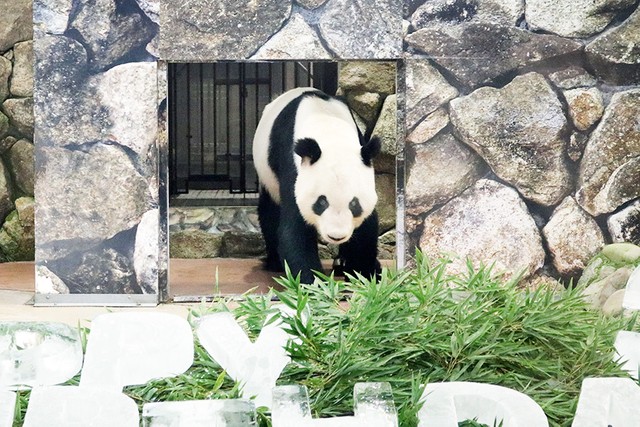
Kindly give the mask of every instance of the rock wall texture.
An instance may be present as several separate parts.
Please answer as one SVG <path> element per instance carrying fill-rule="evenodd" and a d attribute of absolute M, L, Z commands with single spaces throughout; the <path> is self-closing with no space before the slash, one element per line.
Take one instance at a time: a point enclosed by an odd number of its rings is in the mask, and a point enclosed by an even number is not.
<path fill-rule="evenodd" d="M 174 2 L 155 0 L 34 0 L 35 91 L 29 94 L 27 61 L 31 28 L 27 0 L 16 0 L 4 9 L 0 22 L 0 76 L 2 163 L 0 190 L 0 214 L 13 224 L 0 231 L 21 246 L 14 237 L 16 228 L 29 228 L 29 182 L 35 182 L 36 254 L 39 293 L 159 293 L 166 285 L 166 142 L 164 61 L 269 60 L 315 59 L 334 60 L 400 60 L 396 95 L 383 78 L 378 88 L 342 87 L 364 125 L 374 133 L 391 135 L 390 127 L 373 125 L 373 109 L 398 124 L 404 145 L 387 137 L 386 155 L 378 162 L 380 194 L 393 198 L 393 154 L 399 155 L 399 177 L 407 183 L 398 199 L 407 219 L 396 227 L 409 255 L 415 246 L 432 255 L 445 251 L 462 256 L 451 268 L 464 269 L 463 258 L 495 264 L 508 272 L 549 273 L 563 277 L 578 276 L 588 260 L 606 243 L 624 240 L 638 243 L 640 184 L 640 9 L 634 0 L 569 1 L 519 0 L 381 0 L 238 0 Z M 28 167 L 29 148 L 35 152 L 35 178 L 21 176 Z M 33 105 L 35 122 L 28 114 Z"/>
<path fill-rule="evenodd" d="M 521 1 L 436 0 L 405 3 L 404 13 L 407 71 L 406 120 L 408 173 L 406 193 L 408 248 L 418 247 L 432 256 L 444 252 L 458 255 L 451 269 L 464 272 L 466 256 L 475 262 L 495 263 L 497 269 L 529 276 L 543 273 L 566 279 L 579 276 L 589 260 L 607 243 L 621 241 L 640 242 L 638 208 L 640 193 L 640 48 L 640 11 L 635 0 L 598 2 L 529 0 Z"/>
<path fill-rule="evenodd" d="M 37 290 L 39 294 L 161 294 L 166 287 L 168 236 L 166 184 L 166 61 L 195 61 L 287 59 L 382 59 L 400 57 L 402 49 L 400 2 L 390 0 L 380 2 L 374 7 L 360 0 L 312 2 L 274 1 L 173 2 L 154 0 L 92 0 L 86 3 L 69 0 L 34 0 L 35 91 L 33 99 L 12 101 L 5 109 L 15 115 L 33 106 L 35 113 L 35 161 Z M 393 91 L 393 80 L 380 87 L 344 89 L 353 104 L 362 108 L 364 126 L 386 138 L 389 146 L 395 145 Z M 378 175 L 379 192 L 393 205 L 395 181 L 390 169 Z M 393 208 L 387 208 L 382 216 L 388 252 L 393 252 L 395 216 Z M 356 19 L 366 19 L 370 25 L 355 25 Z M 16 121 L 17 132 L 28 127 Z M 385 120 L 376 120 L 382 111 Z"/>
<path fill-rule="evenodd" d="M 34 153 L 33 78 L 33 30 L 31 22 L 32 6 L 30 1 L 19 0 L 4 7 L 0 20 L 0 225 L 0 262 L 32 260 L 34 256 Z"/>
<path fill-rule="evenodd" d="M 162 102 L 157 59 L 151 52 L 159 28 L 151 13 L 150 4 L 140 5 L 134 1 L 93 0 L 88 2 L 75 2 L 63 0 L 35 0 L 34 8 L 35 89 L 32 102 L 35 115 L 36 275 L 36 301 L 41 294 L 150 294 L 152 299 L 159 293 L 159 280 L 166 268 L 166 257 L 162 256 L 163 229 L 160 218 L 164 209 L 161 205 L 162 174 L 159 147 L 163 119 Z"/>

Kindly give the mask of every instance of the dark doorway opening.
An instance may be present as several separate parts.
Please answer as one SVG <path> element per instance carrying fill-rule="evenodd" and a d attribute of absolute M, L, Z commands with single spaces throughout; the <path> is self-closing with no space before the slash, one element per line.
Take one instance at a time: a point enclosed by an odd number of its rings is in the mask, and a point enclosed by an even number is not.
<path fill-rule="evenodd" d="M 216 205 L 238 204 L 238 200 L 244 200 L 244 205 L 253 203 L 258 186 L 252 155 L 252 142 L 254 133 L 264 106 L 281 93 L 294 87 L 313 86 L 333 95 L 337 88 L 337 62 L 283 62 L 263 62 L 171 63 L 168 68 L 169 94 L 169 189 L 172 196 L 203 190 L 214 197 L 206 197 Z"/>

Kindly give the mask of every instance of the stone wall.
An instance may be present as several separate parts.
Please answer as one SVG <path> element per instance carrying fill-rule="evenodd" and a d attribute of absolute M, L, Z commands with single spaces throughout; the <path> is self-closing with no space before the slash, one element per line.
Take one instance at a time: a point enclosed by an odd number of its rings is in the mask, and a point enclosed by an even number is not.
<path fill-rule="evenodd" d="M 33 71 L 32 12 L 31 1 L 20 0 L 4 6 L 0 21 L 0 225 L 0 262 L 33 260 L 34 254 L 34 153 L 33 136 L 34 132 L 33 103 Z"/>
<path fill-rule="evenodd" d="M 407 143 L 408 175 L 406 187 L 407 227 L 410 248 L 417 246 L 428 254 L 451 253 L 463 256 L 453 263 L 452 270 L 465 271 L 464 258 L 496 264 L 496 268 L 512 273 L 523 270 L 526 277 L 541 272 L 564 278 L 579 276 L 589 259 L 609 241 L 640 241 L 640 88 L 640 12 L 635 1 L 555 1 L 436 0 L 405 5 L 407 56 Z"/>
<path fill-rule="evenodd" d="M 164 133 L 164 103 L 166 74 L 154 55 L 153 42 L 159 31 L 151 5 L 145 2 L 102 0 L 79 2 L 64 0 L 35 0 L 34 6 L 35 89 L 34 94 L 35 129 L 36 259 L 36 303 L 108 302 L 118 304 L 154 303 L 162 292 L 161 282 L 166 273 L 166 196 L 162 152 L 166 156 Z M 114 298 L 75 298 L 72 294 L 122 295 Z"/>
<path fill-rule="evenodd" d="M 200 61 L 278 59 L 396 59 L 401 53 L 401 16 L 398 1 L 383 1 L 372 7 L 365 1 L 294 2 L 290 0 L 172 2 L 148 0 L 93 0 L 87 3 L 70 0 L 37 0 L 34 4 L 35 97 L 36 250 L 36 303 L 146 303 L 166 290 L 167 248 L 166 151 L 166 61 Z M 357 18 L 366 18 L 370 26 L 353 26 Z M 99 298 L 103 293 L 120 298 Z"/>
<path fill-rule="evenodd" d="M 378 196 L 377 211 L 379 219 L 379 258 L 384 259 L 394 259 L 396 255 L 396 164 L 398 132 L 397 128 L 396 63 L 392 61 L 383 62 L 371 61 L 340 62 L 338 80 L 338 94 L 343 96 L 353 113 L 363 134 L 380 138 L 382 145 L 381 152 L 374 162 L 376 174 L 376 189 Z M 337 248 L 333 248 L 329 255 L 337 256 Z"/>
<path fill-rule="evenodd" d="M 638 241 L 640 153 L 640 100 L 640 13 L 637 0 L 555 0 L 441 0 L 419 1 L 380 0 L 239 0 L 175 2 L 154 0 L 38 0 L 34 3 L 36 207 L 37 292 L 48 296 L 61 292 L 88 294 L 162 293 L 166 286 L 166 82 L 165 61 L 334 59 L 338 60 L 399 60 L 396 119 L 403 137 L 387 148 L 398 153 L 398 177 L 407 187 L 398 196 L 400 212 L 406 207 L 406 221 L 396 224 L 400 245 L 410 254 L 416 245 L 431 255 L 450 252 L 512 272 L 525 268 L 525 276 L 546 272 L 565 277 L 579 275 L 586 262 L 604 243 L 617 240 Z M 11 127 L 16 143 L 31 131 L 14 118 Z M 15 111 L 28 108 L 29 96 L 9 102 Z M 376 96 L 352 93 L 354 101 Z M 392 194 L 389 177 L 381 193 Z M 460 260 L 452 268 L 465 268 Z"/>

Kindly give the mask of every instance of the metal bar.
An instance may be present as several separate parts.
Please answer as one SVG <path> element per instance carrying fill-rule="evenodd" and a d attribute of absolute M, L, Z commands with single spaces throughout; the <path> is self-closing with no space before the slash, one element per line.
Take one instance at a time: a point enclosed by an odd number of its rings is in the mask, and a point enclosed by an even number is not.
<path fill-rule="evenodd" d="M 218 63 L 212 64 L 213 78 L 213 167 L 213 173 L 216 174 L 217 172 L 217 116 L 217 69 Z"/>
<path fill-rule="evenodd" d="M 199 113 L 200 121 L 200 174 L 204 174 L 204 157 L 205 152 L 204 141 L 204 122 L 203 118 L 204 114 L 204 78 L 203 74 L 204 64 L 200 63 L 199 66 L 200 82 L 200 115 Z"/>
<path fill-rule="evenodd" d="M 330 69 L 330 73 L 326 73 L 324 78 L 327 83 L 327 86 L 329 86 L 331 94 L 336 94 L 338 87 L 338 62 L 331 62 L 326 65 Z"/>
<path fill-rule="evenodd" d="M 227 82 L 225 85 L 226 91 L 226 146 L 226 163 L 227 169 L 226 171 L 227 175 L 230 175 L 230 116 L 230 86 L 228 82 L 230 73 L 230 68 L 228 62 L 225 63 Z"/>
<path fill-rule="evenodd" d="M 258 83 L 259 69 L 258 64 L 256 64 L 256 82 L 255 103 L 254 125 L 256 128 L 259 118 L 260 111 L 259 110 L 260 87 L 260 83 Z M 255 132 L 255 127 L 254 130 Z"/>
<path fill-rule="evenodd" d="M 272 90 L 273 82 L 272 84 L 273 73 L 272 71 L 273 67 L 273 63 L 268 63 L 268 75 L 269 79 L 268 92 L 268 101 L 269 103 L 272 99 Z"/>
<path fill-rule="evenodd" d="M 396 115 L 396 146 L 400 148 L 397 152 L 396 159 L 396 264 L 396 268 L 400 269 L 405 267 L 409 255 L 408 251 L 406 235 L 406 208 L 405 210 L 406 190 L 405 186 L 406 178 L 406 149 L 405 140 L 407 132 L 405 118 L 405 114 L 401 113 Z M 402 112 L 406 111 L 406 77 L 407 73 L 405 61 L 398 60 L 396 63 L 397 106 L 397 111 Z"/>
<path fill-rule="evenodd" d="M 258 122 L 260 119 L 260 84 L 256 82 L 256 101 L 255 112 L 253 120 L 253 128 L 251 134 L 254 135 L 258 126 Z M 249 138 L 248 144 L 251 146 L 251 150 L 249 152 L 253 164 L 253 138 Z M 257 62 L 256 65 L 256 77 L 258 77 L 260 72 Z M 249 192 L 249 188 L 245 188 L 245 193 Z M 254 191 L 254 187 L 252 184 L 251 191 Z M 255 181 L 253 184 L 255 185 Z"/>
<path fill-rule="evenodd" d="M 175 116 L 176 112 L 176 84 L 175 80 L 176 76 L 175 68 L 175 64 L 168 64 L 168 95 L 168 121 L 169 141 L 168 145 L 170 166 L 169 183 L 170 194 L 178 194 L 177 183 L 177 164 L 176 149 L 175 126 L 176 120 Z"/>
<path fill-rule="evenodd" d="M 239 87 L 239 107 L 240 112 L 239 129 L 239 139 L 240 161 L 240 182 L 239 184 L 240 188 L 234 191 L 233 184 L 233 180 L 231 181 L 230 190 L 232 192 L 244 191 L 245 187 L 246 157 L 246 102 L 246 96 L 248 95 L 246 89 L 246 78 L 245 69 L 251 64 L 243 63 L 239 65 L 240 77 L 241 83 Z"/>
<path fill-rule="evenodd" d="M 318 84 L 320 78 L 322 74 L 323 68 L 323 62 L 314 62 L 311 66 L 309 76 L 310 74 L 310 81 L 312 81 L 312 86 L 315 88 L 319 88 L 321 89 Z"/>
<path fill-rule="evenodd" d="M 68 306 L 129 306 L 133 307 L 148 306 L 156 306 L 159 301 L 159 294 L 48 294 L 36 293 L 34 297 L 34 306 L 39 307 Z"/>
<path fill-rule="evenodd" d="M 185 187 L 187 194 L 189 190 L 189 177 L 191 174 L 191 141 L 192 137 L 191 132 L 191 69 L 190 64 L 187 64 L 187 178 L 185 183 Z"/>

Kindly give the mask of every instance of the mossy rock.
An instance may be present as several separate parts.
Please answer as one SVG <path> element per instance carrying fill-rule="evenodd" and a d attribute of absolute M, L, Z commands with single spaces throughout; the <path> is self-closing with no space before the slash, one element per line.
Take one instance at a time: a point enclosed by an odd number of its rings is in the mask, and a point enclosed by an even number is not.
<path fill-rule="evenodd" d="M 602 250 L 595 256 L 591 259 L 585 268 L 578 282 L 578 286 L 585 287 L 590 285 L 611 275 L 620 268 L 630 268 L 632 271 L 635 266 L 640 265 L 640 247 L 634 244 L 624 242 L 622 243 L 615 243 L 604 246 Z"/>
<path fill-rule="evenodd" d="M 223 238 L 223 234 L 216 234 L 210 233 L 200 230 L 184 231 L 171 233 L 170 238 L 170 256 L 173 258 L 186 258 L 191 259 L 212 258 L 220 256 Z"/>
<path fill-rule="evenodd" d="M 266 254 L 265 249 L 265 244 L 261 234 L 256 232 L 231 231 L 223 234 L 221 253 L 221 256 L 232 258 L 247 258 L 260 257 Z"/>
<path fill-rule="evenodd" d="M 35 254 L 35 247 L 34 228 L 32 223 L 26 223 L 21 222 L 17 211 L 13 210 L 7 217 L 0 231 L 0 249 L 2 260 L 10 262 L 15 261 L 29 261 L 34 260 Z"/>
<path fill-rule="evenodd" d="M 640 264 L 640 246 L 631 243 L 623 242 L 621 243 L 615 243 L 607 245 L 602 249 L 601 254 L 613 263 L 627 265 L 636 265 Z"/>

